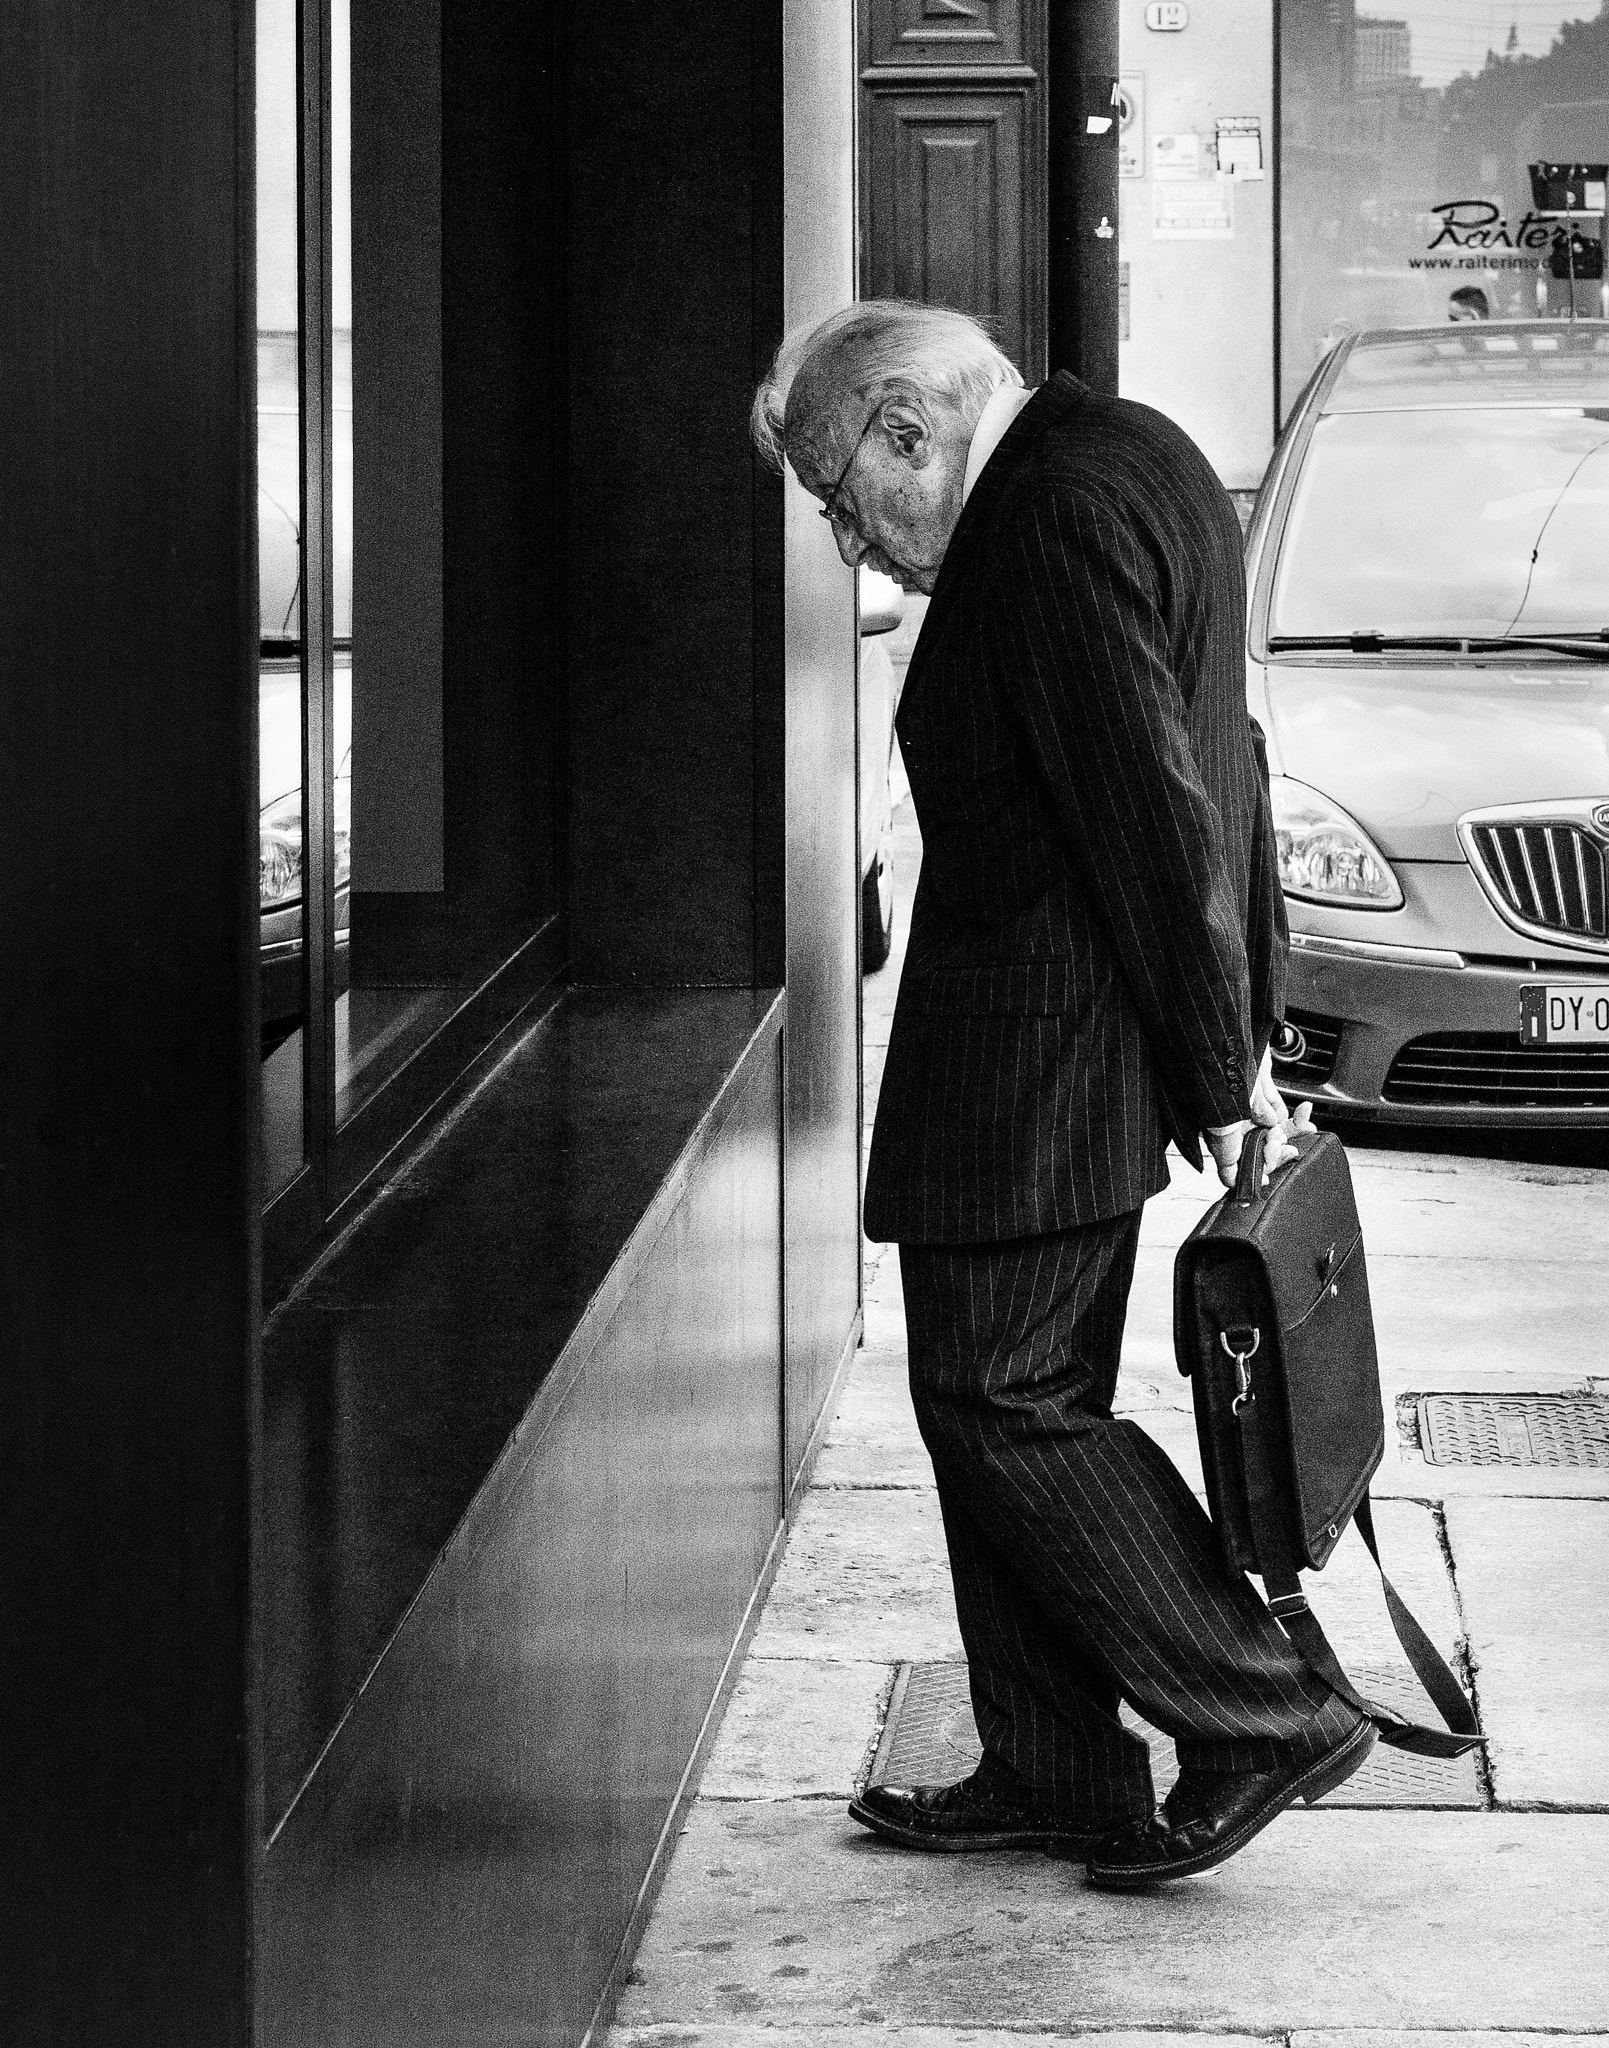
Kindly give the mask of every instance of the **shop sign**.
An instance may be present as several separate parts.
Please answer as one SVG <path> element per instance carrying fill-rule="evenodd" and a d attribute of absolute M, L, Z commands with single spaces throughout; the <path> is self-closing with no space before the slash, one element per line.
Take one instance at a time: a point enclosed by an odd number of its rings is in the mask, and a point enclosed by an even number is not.
<path fill-rule="evenodd" d="M 1471 270 L 1534 272 L 1551 263 L 1568 263 L 1572 232 L 1578 245 L 1581 239 L 1579 229 L 1530 209 L 1515 220 L 1506 215 L 1498 204 L 1488 199 L 1460 199 L 1434 203 L 1429 210 L 1430 221 L 1423 254 L 1408 256 L 1410 270 L 1467 269 Z"/>

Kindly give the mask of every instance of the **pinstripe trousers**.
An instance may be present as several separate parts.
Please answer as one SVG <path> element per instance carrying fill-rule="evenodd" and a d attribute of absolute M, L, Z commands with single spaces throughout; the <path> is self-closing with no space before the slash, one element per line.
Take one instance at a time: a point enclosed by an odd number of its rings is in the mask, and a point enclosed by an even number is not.
<path fill-rule="evenodd" d="M 1147 1746 L 1118 1720 L 1120 1698 L 1175 1741 L 1181 1765 L 1220 1771 L 1264 1770 L 1323 1751 L 1355 1725 L 1358 1716 L 1311 1673 L 1244 1578 L 1225 1569 L 1210 1520 L 1171 1461 L 1138 1425 L 1110 1413 L 1140 1224 L 1139 1210 L 1056 1235 L 969 1246 L 900 1245 L 913 1403 L 937 1479 L 986 1781 L 1037 1806 L 1097 1823 L 1150 1814 L 1154 1803 Z"/>

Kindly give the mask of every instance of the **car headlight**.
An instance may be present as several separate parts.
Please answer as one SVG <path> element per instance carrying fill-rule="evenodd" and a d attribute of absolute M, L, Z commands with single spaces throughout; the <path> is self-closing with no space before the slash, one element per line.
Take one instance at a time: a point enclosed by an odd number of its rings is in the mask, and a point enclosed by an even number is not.
<path fill-rule="evenodd" d="M 302 793 L 298 790 L 264 808 L 260 815 L 260 911 L 279 910 L 300 900 L 302 892 Z"/>
<path fill-rule="evenodd" d="M 1276 775 L 1270 779 L 1280 884 L 1288 894 L 1306 900 L 1352 908 L 1394 909 L 1402 906 L 1404 897 L 1388 862 L 1355 821 L 1322 794 L 1291 778 Z"/>

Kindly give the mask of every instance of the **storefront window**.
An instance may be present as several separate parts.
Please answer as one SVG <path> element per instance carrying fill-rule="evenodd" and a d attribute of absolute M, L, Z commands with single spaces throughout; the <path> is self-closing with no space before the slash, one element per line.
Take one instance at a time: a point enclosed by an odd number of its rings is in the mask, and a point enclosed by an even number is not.
<path fill-rule="evenodd" d="M 479 1053 L 562 967 L 552 733 L 532 703 L 531 660 L 548 643 L 549 426 L 536 387 L 504 373 L 543 328 L 540 304 L 513 289 L 526 223 L 511 197 L 503 254 L 451 244 L 445 170 L 442 13 L 426 0 L 353 10 L 352 0 L 258 0 L 259 505 L 264 1271 L 269 1298 Z M 457 349 L 456 477 L 448 478 L 448 315 Z M 468 265 L 489 305 L 444 293 L 447 261 Z M 468 156 L 481 144 L 481 112 L 464 102 Z M 449 507 L 456 509 L 457 554 L 447 548 Z"/>
<path fill-rule="evenodd" d="M 1588 20 L 1576 20 L 1568 0 L 1516 0 L 1494 12 L 1469 0 L 1411 0 L 1380 15 L 1361 12 L 1351 0 L 1278 0 L 1281 125 L 1280 268 L 1280 401 L 1286 413 L 1332 342 L 1351 331 L 1465 321 L 1609 316 L 1603 273 L 1604 208 L 1594 204 L 1572 223 L 1553 217 L 1534 189 L 1531 166 L 1544 163 L 1602 163 L 1609 158 L 1609 0 Z"/>

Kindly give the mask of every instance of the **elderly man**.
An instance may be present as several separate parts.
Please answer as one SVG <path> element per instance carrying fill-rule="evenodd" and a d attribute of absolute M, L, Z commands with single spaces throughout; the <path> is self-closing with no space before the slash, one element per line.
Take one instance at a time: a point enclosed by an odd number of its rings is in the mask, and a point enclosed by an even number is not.
<path fill-rule="evenodd" d="M 1167 1184 L 1166 1139 L 1199 1167 L 1202 1138 L 1228 1184 L 1250 1125 L 1284 1120 L 1264 1054 L 1282 1005 L 1285 930 L 1264 771 L 1244 703 L 1242 542 L 1234 510 L 1199 449 L 1167 418 L 1058 374 L 1033 393 L 976 323 L 945 309 L 866 301 L 786 341 L 754 404 L 756 441 L 818 498 L 846 564 L 869 563 L 931 598 L 897 719 L 925 849 L 867 1177 L 866 1231 L 899 1244 L 915 1408 L 937 1481 L 984 1759 L 959 1785 L 869 1789 L 850 1808 L 858 1822 L 911 1849 L 1035 1848 L 1086 1860 L 1092 1882 L 1125 1889 L 1212 1868 L 1296 1800 L 1316 1798 L 1362 1763 L 1375 1730 L 1310 1671 L 1244 1579 L 1226 1573 L 1209 1521 L 1174 1466 L 1139 1426 L 1110 1412 L 1143 1202 Z M 1118 1718 L 1123 1698 L 1176 1742 L 1181 1775 L 1157 1812 L 1146 1744 Z"/>

